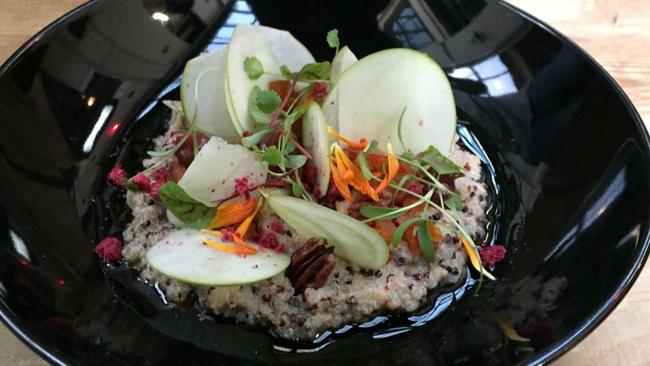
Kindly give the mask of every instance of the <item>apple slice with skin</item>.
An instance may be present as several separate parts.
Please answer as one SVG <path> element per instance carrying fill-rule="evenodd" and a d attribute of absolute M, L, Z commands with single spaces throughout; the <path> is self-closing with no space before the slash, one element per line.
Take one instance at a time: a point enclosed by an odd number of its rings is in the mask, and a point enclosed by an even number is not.
<path fill-rule="evenodd" d="M 201 149 L 177 184 L 192 198 L 208 206 L 215 206 L 221 200 L 233 195 L 235 191 L 235 179 L 246 178 L 249 188 L 263 184 L 267 177 L 267 170 L 264 164 L 256 157 L 254 153 L 240 145 L 230 144 L 218 137 L 212 137 Z"/>
<path fill-rule="evenodd" d="M 247 131 L 255 132 L 259 128 L 249 114 L 248 107 L 249 94 L 255 85 L 264 90 L 268 90 L 268 82 L 282 77 L 265 74 L 255 80 L 250 80 L 244 69 L 244 60 L 248 57 L 256 57 L 262 64 L 265 72 L 279 75 L 281 66 L 286 65 L 291 71 L 299 71 L 305 64 L 315 62 L 314 58 L 306 48 L 288 32 L 264 26 L 244 25 L 238 25 L 234 31 L 228 49 L 226 65 L 225 90 L 229 94 L 226 98 L 230 115 L 240 135 Z"/>
<path fill-rule="evenodd" d="M 210 286 L 235 285 L 256 282 L 275 276 L 285 270 L 290 262 L 290 256 L 262 248 L 252 243 L 246 243 L 258 250 L 256 254 L 248 255 L 241 255 L 230 253 L 215 249 L 202 243 L 205 238 L 218 242 L 223 242 L 220 238 L 204 232 L 190 229 L 184 229 L 173 232 L 152 246 L 146 254 L 148 264 L 165 275 L 181 281 L 197 285 Z"/>
<path fill-rule="evenodd" d="M 319 198 L 327 194 L 330 178 L 329 147 L 329 137 L 325 117 L 320 107 L 317 103 L 312 103 L 308 109 L 303 119 L 302 128 L 302 138 L 304 147 L 310 151 L 313 159 L 312 161 L 317 171 L 317 185 L 319 192 Z"/>
<path fill-rule="evenodd" d="M 440 67 L 427 55 L 418 51 L 400 48 L 380 51 L 362 58 L 347 69 L 341 76 L 338 83 L 325 103 L 326 117 L 334 114 L 339 133 L 355 142 L 365 137 L 368 141 L 377 139 L 382 147 L 390 142 L 398 155 L 406 151 L 417 153 L 426 150 L 431 144 L 445 155 L 449 155 L 453 142 L 456 125 L 456 113 L 453 95 L 448 79 Z M 401 133 L 404 146 L 400 142 L 398 131 L 399 120 L 403 110 Z"/>
<path fill-rule="evenodd" d="M 211 136 L 218 136 L 230 142 L 235 142 L 239 140 L 238 129 L 233 125 L 226 104 L 226 91 L 224 87 L 225 67 L 227 48 L 221 48 L 209 53 L 201 54 L 187 63 L 183 73 L 180 91 L 181 95 L 181 101 L 185 115 L 189 121 L 193 121 L 200 130 Z"/>
<path fill-rule="evenodd" d="M 389 256 L 388 246 L 383 238 L 369 226 L 353 218 L 321 205 L 293 197 L 274 193 L 268 189 L 261 192 L 265 197 L 269 206 L 276 214 L 301 235 L 308 238 L 323 238 L 327 240 L 328 244 L 334 246 L 334 254 L 363 267 L 373 269 L 380 269 L 387 263 Z"/>

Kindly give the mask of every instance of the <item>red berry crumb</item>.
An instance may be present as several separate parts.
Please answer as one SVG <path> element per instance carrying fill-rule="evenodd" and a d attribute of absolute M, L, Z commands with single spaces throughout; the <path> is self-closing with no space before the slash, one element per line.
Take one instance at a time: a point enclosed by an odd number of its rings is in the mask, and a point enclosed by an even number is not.
<path fill-rule="evenodd" d="M 127 172 L 125 170 L 120 164 L 114 166 L 108 174 L 107 177 L 110 182 L 120 187 L 124 188 L 126 184 L 126 181 L 128 178 Z"/>
<path fill-rule="evenodd" d="M 327 96 L 328 92 L 328 87 L 327 83 L 321 82 L 318 82 L 314 83 L 314 90 L 315 98 L 320 102 Z"/>
<path fill-rule="evenodd" d="M 247 177 L 243 177 L 234 180 L 235 184 L 235 193 L 239 196 L 245 197 L 248 201 L 250 198 L 250 190 L 248 186 L 248 179 Z"/>
<path fill-rule="evenodd" d="M 284 234 L 286 231 L 285 227 L 284 226 L 281 222 L 277 221 L 273 221 L 270 226 L 271 230 L 275 232 L 280 234 Z"/>
<path fill-rule="evenodd" d="M 221 228 L 220 233 L 221 231 L 221 239 L 225 241 L 231 241 L 233 240 L 235 235 L 239 235 L 231 228 L 230 228 L 224 227 L 226 228 Z"/>
<path fill-rule="evenodd" d="M 159 198 L 158 191 L 163 184 L 167 182 L 168 172 L 169 174 L 169 169 L 165 168 L 160 168 L 153 173 L 153 181 L 150 186 L 149 192 L 152 198 L 156 200 L 160 199 Z"/>
<path fill-rule="evenodd" d="M 423 193 L 423 188 L 421 184 L 414 182 L 410 182 L 407 186 L 406 188 L 410 191 L 414 193 L 422 195 Z"/>
<path fill-rule="evenodd" d="M 492 245 L 494 246 L 489 246 L 478 249 L 483 265 L 491 266 L 504 259 L 506 254 L 506 249 L 501 245 Z"/>
<path fill-rule="evenodd" d="M 95 248 L 95 251 L 102 261 L 109 263 L 119 261 L 121 258 L 121 253 L 122 245 L 119 239 L 112 237 L 107 237 L 102 240 L 99 243 Z"/>
<path fill-rule="evenodd" d="M 337 187 L 333 184 L 330 184 L 328 190 L 326 197 L 326 201 L 331 204 L 335 204 L 335 203 L 343 198 L 340 192 Z"/>
<path fill-rule="evenodd" d="M 303 183 L 307 190 L 312 191 L 317 185 L 317 169 L 315 165 L 311 164 L 307 164 L 302 168 L 301 175 L 301 179 Z"/>
<path fill-rule="evenodd" d="M 149 177 L 140 172 L 138 172 L 132 179 L 131 177 L 131 181 L 139 190 L 143 192 L 147 192 L 150 190 L 150 186 L 151 182 Z"/>
<path fill-rule="evenodd" d="M 278 242 L 276 237 L 274 233 L 272 232 L 265 232 L 258 240 L 258 244 L 264 248 L 271 249 L 279 253 L 280 252 L 284 249 L 284 245 L 279 243 Z"/>
<path fill-rule="evenodd" d="M 246 130 L 242 133 L 242 137 L 248 137 L 252 135 L 252 132 L 248 130 Z"/>

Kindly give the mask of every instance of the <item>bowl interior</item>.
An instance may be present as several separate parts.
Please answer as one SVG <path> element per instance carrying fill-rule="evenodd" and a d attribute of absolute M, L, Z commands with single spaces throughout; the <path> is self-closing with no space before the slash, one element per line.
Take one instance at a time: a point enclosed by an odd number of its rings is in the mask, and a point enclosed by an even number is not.
<path fill-rule="evenodd" d="M 648 172 L 648 138 L 638 115 L 617 86 L 588 56 L 558 35 L 504 5 L 488 1 L 377 1 L 367 4 L 359 2 L 237 1 L 224 5 L 217 0 L 177 1 L 97 0 L 62 19 L 32 41 L 5 65 L 0 76 L 0 177 L 0 317 L 51 359 L 77 364 L 200 364 L 208 361 L 260 363 L 286 362 L 384 364 L 412 363 L 501 365 L 539 362 L 550 359 L 581 337 L 609 312 L 632 283 L 647 254 L 650 187 Z M 169 310 L 153 287 L 138 281 L 135 273 L 125 266 L 103 266 L 95 257 L 92 244 L 104 236 L 119 233 L 130 216 L 120 193 L 105 184 L 106 173 L 117 160 L 135 172 L 150 145 L 150 138 L 161 132 L 169 112 L 158 101 L 178 97 L 178 77 L 186 60 L 206 48 L 211 50 L 226 43 L 236 23 L 256 23 L 290 30 L 320 61 L 333 56 L 323 37 L 329 29 L 338 28 L 342 41 L 359 56 L 390 47 L 414 47 L 434 57 L 448 73 L 455 93 L 463 141 L 481 153 L 486 169 L 495 177 L 490 240 L 508 246 L 508 260 L 496 266 L 497 282 L 484 282 L 479 292 L 473 283 L 432 298 L 431 307 L 417 315 L 410 328 L 388 318 L 379 328 L 361 329 L 296 352 L 285 352 L 287 346 L 266 333 L 200 317 L 193 309 Z M 509 342 L 500 327 L 499 318 L 506 318 L 530 343 Z"/>

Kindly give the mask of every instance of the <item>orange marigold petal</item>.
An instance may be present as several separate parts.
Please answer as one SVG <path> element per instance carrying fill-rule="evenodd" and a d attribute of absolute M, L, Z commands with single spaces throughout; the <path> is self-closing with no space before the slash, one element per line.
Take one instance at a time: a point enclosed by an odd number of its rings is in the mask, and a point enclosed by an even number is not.
<path fill-rule="evenodd" d="M 260 208 L 262 204 L 262 200 L 259 200 L 252 214 L 251 214 L 237 227 L 236 232 L 243 239 L 245 235 L 252 222 Z"/>
<path fill-rule="evenodd" d="M 330 162 L 331 168 L 331 174 L 332 180 L 334 184 L 346 201 L 352 201 L 352 196 L 347 183 L 344 183 L 338 172 L 338 170 L 334 163 Z"/>
<path fill-rule="evenodd" d="M 219 228 L 240 223 L 246 219 L 256 208 L 256 200 L 250 199 L 251 200 L 242 201 L 220 205 L 217 209 L 215 216 L 208 227 L 213 228 Z"/>
<path fill-rule="evenodd" d="M 328 127 L 328 134 L 333 137 L 343 142 L 348 145 L 348 147 L 356 149 L 364 149 L 368 146 L 368 142 L 367 139 L 363 138 L 357 143 L 350 140 L 341 135 L 330 127 Z"/>
<path fill-rule="evenodd" d="M 210 239 L 203 239 L 203 243 L 215 249 L 230 253 L 242 255 L 254 254 L 256 253 L 255 249 L 249 246 L 245 247 L 238 245 L 229 245 L 222 243 L 217 242 Z"/>

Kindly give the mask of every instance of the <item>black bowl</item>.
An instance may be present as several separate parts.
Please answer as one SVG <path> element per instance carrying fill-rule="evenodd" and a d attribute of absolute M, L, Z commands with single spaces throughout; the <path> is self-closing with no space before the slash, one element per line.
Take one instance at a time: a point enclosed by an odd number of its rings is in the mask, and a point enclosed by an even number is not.
<path fill-rule="evenodd" d="M 484 0 L 386 1 L 239 1 L 224 6 L 219 0 L 97 0 L 79 8 L 43 30 L 15 54 L 0 70 L 0 178 L 0 318 L 25 342 L 53 364 L 169 364 L 198 365 L 207 363 L 414 364 L 460 364 L 475 365 L 542 364 L 560 355 L 588 334 L 618 303 L 637 276 L 647 256 L 650 197 L 648 136 L 636 111 L 613 79 L 575 45 L 538 21 L 504 4 Z M 124 265 L 108 266 L 99 263 L 93 251 L 94 242 L 105 235 L 118 233 L 129 216 L 121 195 L 105 184 L 106 173 L 118 159 L 134 172 L 149 145 L 148 139 L 161 131 L 168 112 L 158 104 L 160 99 L 177 97 L 178 76 L 186 60 L 204 49 L 226 43 L 235 24 L 255 22 L 289 30 L 322 60 L 333 56 L 323 37 L 330 28 L 338 28 L 344 42 L 360 55 L 395 46 L 420 48 L 441 63 L 452 80 L 465 143 L 478 149 L 495 178 L 492 240 L 507 245 L 509 259 L 496 267 L 497 282 L 484 283 L 478 295 L 464 287 L 437 297 L 423 317 L 404 328 L 389 320 L 377 327 L 361 328 L 299 352 L 288 352 L 269 334 L 220 321 L 201 319 L 194 310 L 169 311 L 153 288 L 137 280 L 136 274 Z M 509 342 L 493 318 L 495 312 L 506 315 L 530 343 Z"/>

